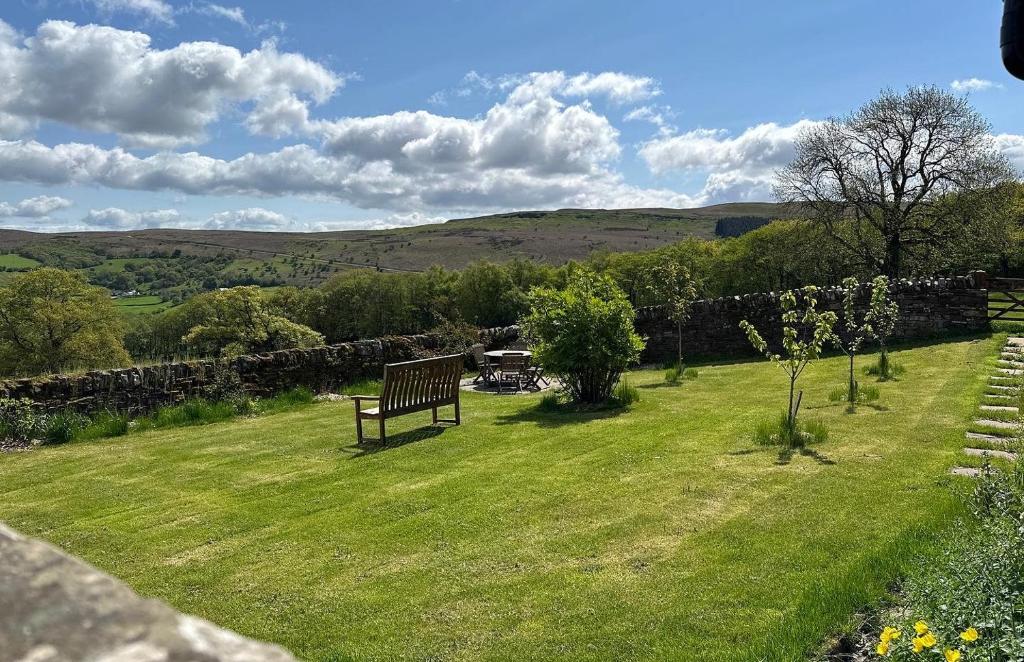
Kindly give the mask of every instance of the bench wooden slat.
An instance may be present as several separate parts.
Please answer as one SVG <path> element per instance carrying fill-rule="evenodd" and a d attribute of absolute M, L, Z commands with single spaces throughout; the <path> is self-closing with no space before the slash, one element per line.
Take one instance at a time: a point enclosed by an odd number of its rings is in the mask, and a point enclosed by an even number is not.
<path fill-rule="evenodd" d="M 386 365 L 384 369 L 384 382 L 376 410 L 362 411 L 358 399 L 356 405 L 357 436 L 361 444 L 363 440 L 361 420 L 370 419 L 379 421 L 381 443 L 386 440 L 384 421 L 389 418 L 430 409 L 434 414 L 434 423 L 438 422 L 437 407 L 455 405 L 455 425 L 460 423 L 459 385 L 463 368 L 463 355 L 448 356 Z"/>

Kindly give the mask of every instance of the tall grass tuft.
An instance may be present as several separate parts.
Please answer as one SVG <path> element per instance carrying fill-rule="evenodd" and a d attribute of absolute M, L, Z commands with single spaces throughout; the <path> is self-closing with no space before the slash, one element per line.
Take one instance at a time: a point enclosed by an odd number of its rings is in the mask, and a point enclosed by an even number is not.
<path fill-rule="evenodd" d="M 787 414 L 783 411 L 776 420 L 766 418 L 759 422 L 754 433 L 754 440 L 758 445 L 767 446 L 780 446 L 790 449 L 802 448 L 813 443 L 822 443 L 828 439 L 828 430 L 825 425 L 817 421 L 797 421 L 795 427 L 791 426 Z"/>
<path fill-rule="evenodd" d="M 44 444 L 55 445 L 68 443 L 74 440 L 88 423 L 88 419 L 84 416 L 72 411 L 64 411 L 50 415 L 46 422 L 42 440 Z"/>
<path fill-rule="evenodd" d="M 614 388 L 612 394 L 611 399 L 614 404 L 621 406 L 628 406 L 640 400 L 640 394 L 639 389 L 630 383 L 627 377 L 623 377 Z"/>

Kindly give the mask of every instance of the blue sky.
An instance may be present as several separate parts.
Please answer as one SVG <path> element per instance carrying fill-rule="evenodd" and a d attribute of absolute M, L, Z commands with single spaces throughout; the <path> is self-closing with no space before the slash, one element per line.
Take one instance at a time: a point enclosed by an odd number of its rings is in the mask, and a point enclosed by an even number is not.
<path fill-rule="evenodd" d="M 999 62 L 998 33 L 1002 2 L 907 1 L 667 2 L 442 0 L 431 2 L 237 2 L 194 0 L 7 0 L 0 16 L 0 225 L 30 229 L 125 229 L 160 226 L 306 230 L 396 226 L 517 208 L 677 206 L 769 199 L 773 170 L 790 158 L 793 139 L 813 122 L 852 110 L 883 88 L 930 84 L 964 93 L 991 123 L 999 144 L 1018 166 L 1024 166 L 1024 83 L 1009 78 Z"/>

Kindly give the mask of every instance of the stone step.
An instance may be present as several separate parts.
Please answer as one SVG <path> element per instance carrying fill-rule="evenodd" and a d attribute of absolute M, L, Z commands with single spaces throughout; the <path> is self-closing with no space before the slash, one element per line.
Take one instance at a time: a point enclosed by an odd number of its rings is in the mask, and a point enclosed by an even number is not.
<path fill-rule="evenodd" d="M 1012 350 L 1006 349 L 1001 350 L 1000 359 L 1011 361 L 1021 361 L 1024 357 L 1024 352 L 1021 351 L 1021 348 L 1016 348 Z"/>
<path fill-rule="evenodd" d="M 983 411 L 1001 412 L 1014 413 L 1019 413 L 1018 407 L 1014 406 L 990 405 L 981 405 L 980 408 Z"/>
<path fill-rule="evenodd" d="M 1017 461 L 1017 455 L 1007 451 L 985 449 L 971 448 L 964 448 L 964 453 L 973 457 L 988 457 L 1013 462 Z"/>
<path fill-rule="evenodd" d="M 1002 374 L 1000 375 L 1017 376 L 1024 375 L 1024 370 L 1008 368 L 997 368 L 997 373 Z"/>
<path fill-rule="evenodd" d="M 1014 347 L 1024 347 L 1024 338 L 1020 337 L 1009 337 L 1006 342 L 1007 346 Z"/>
<path fill-rule="evenodd" d="M 986 399 L 1001 401 L 1013 401 L 1017 398 L 1011 395 L 1001 394 L 997 394 L 985 393 L 982 397 Z"/>
<path fill-rule="evenodd" d="M 991 385 L 991 384 L 986 387 L 990 389 L 996 390 L 1002 393 L 1010 393 L 1014 394 L 1018 392 L 1020 388 L 1011 386 L 999 385 Z"/>
<path fill-rule="evenodd" d="M 994 445 L 999 445 L 1004 446 L 1008 443 L 1009 439 L 1005 437 L 996 436 L 987 434 L 972 432 L 965 432 L 965 438 L 971 441 L 990 443 Z"/>
<path fill-rule="evenodd" d="M 997 367 L 1013 369 L 1018 370 L 1024 367 L 1024 362 L 1018 361 L 1012 361 L 1004 359 L 997 360 Z"/>
<path fill-rule="evenodd" d="M 1017 422 L 1010 422 L 991 419 L 978 419 L 973 422 L 977 425 L 1012 431 L 1017 429 L 1019 425 Z"/>
<path fill-rule="evenodd" d="M 989 378 L 991 383 L 992 382 L 1005 385 L 1009 383 L 1016 383 L 1019 381 L 1010 376 L 1006 375 L 993 375 Z"/>
<path fill-rule="evenodd" d="M 959 476 L 970 477 L 975 478 L 981 475 L 981 470 L 973 468 L 961 467 L 954 467 L 950 470 L 952 475 Z"/>

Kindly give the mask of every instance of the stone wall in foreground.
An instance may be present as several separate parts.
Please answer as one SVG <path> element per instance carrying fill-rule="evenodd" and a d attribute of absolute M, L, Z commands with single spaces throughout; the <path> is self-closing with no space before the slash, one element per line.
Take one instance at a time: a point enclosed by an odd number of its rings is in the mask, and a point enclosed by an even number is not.
<path fill-rule="evenodd" d="M 190 662 L 294 662 L 295 658 L 281 648 L 248 639 L 198 618 L 181 614 L 162 602 L 142 598 L 121 582 L 45 543 L 24 537 L 0 524 L 0 660 L 71 662 L 83 660 Z"/>
<path fill-rule="evenodd" d="M 413 360 L 443 353 L 442 339 L 432 335 L 416 335 L 351 342 L 315 348 L 287 350 L 237 357 L 225 363 L 209 360 L 186 361 L 108 370 L 97 370 L 75 375 L 58 375 L 0 382 L 0 397 L 29 398 L 43 410 L 54 411 L 69 409 L 85 413 L 108 411 L 131 413 L 147 412 L 161 406 L 208 395 L 215 386 L 219 372 L 229 369 L 237 374 L 247 392 L 264 396 L 302 385 L 320 393 L 361 379 L 380 378 L 385 364 Z M 480 340 L 491 349 L 504 347 L 518 336 L 518 329 L 511 327 L 480 331 Z"/>
<path fill-rule="evenodd" d="M 891 288 L 902 313 L 893 340 L 924 339 L 943 335 L 979 332 L 988 329 L 987 291 L 979 286 L 983 280 L 983 274 L 959 277 L 900 281 Z M 699 301 L 694 306 L 690 320 L 684 325 L 682 334 L 684 357 L 732 357 L 751 356 L 755 353 L 739 325 L 740 321 L 747 320 L 754 324 L 766 340 L 773 342 L 781 337 L 781 323 L 778 303 L 779 293 L 759 293 Z M 642 361 L 652 363 L 672 360 L 676 357 L 678 336 L 675 324 L 668 319 L 659 307 L 639 309 L 636 324 L 638 332 L 648 340 Z M 841 288 L 824 288 L 818 293 L 819 309 L 834 311 L 841 316 L 843 297 Z M 869 287 L 862 284 L 857 299 L 859 308 L 862 313 L 869 297 Z"/>

